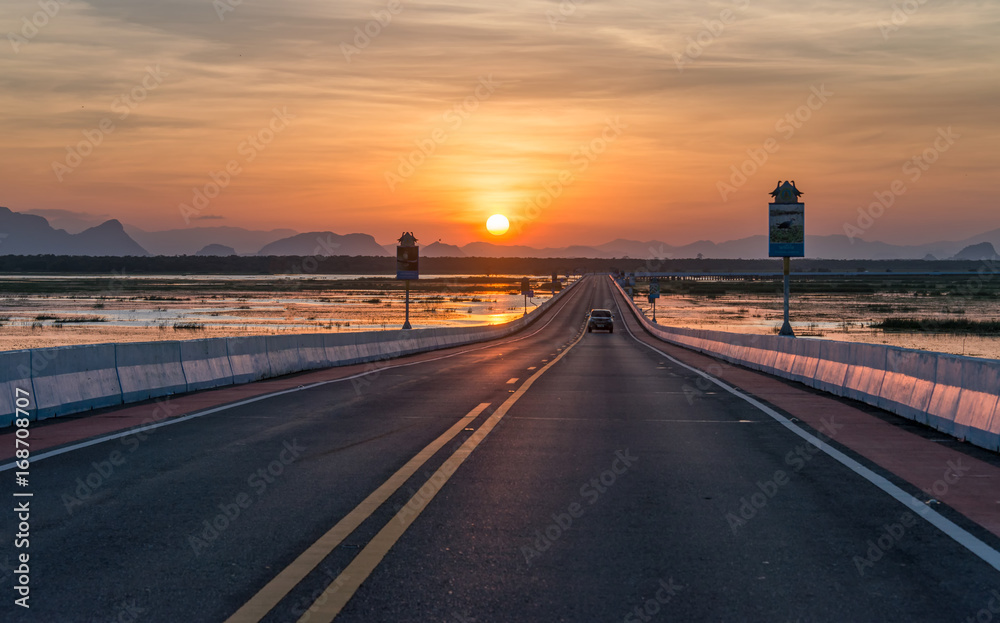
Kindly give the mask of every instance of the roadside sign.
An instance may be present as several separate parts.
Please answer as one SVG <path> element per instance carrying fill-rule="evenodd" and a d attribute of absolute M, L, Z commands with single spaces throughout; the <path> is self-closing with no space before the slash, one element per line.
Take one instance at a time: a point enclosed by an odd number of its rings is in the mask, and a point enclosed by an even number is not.
<path fill-rule="evenodd" d="M 397 270 L 396 279 L 401 280 L 415 280 L 419 279 L 419 247 L 413 246 L 397 246 Z"/>
<path fill-rule="evenodd" d="M 649 299 L 651 303 L 651 301 L 660 297 L 660 285 L 658 279 L 653 278 L 650 282 L 649 289 Z"/>
<path fill-rule="evenodd" d="M 802 193 L 795 187 L 794 182 L 786 182 L 778 185 L 771 195 L 775 198 L 773 203 L 769 203 L 769 257 L 804 257 L 805 225 L 804 204 L 797 200 Z"/>
<path fill-rule="evenodd" d="M 522 295 L 528 296 L 531 289 L 530 283 L 529 279 L 526 277 L 521 279 L 521 291 Z"/>

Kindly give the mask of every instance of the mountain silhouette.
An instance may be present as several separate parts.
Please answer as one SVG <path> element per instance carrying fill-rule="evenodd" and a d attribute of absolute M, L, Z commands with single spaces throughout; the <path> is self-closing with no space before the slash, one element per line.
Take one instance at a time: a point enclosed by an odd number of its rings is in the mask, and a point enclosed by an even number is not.
<path fill-rule="evenodd" d="M 971 260 L 975 261 L 996 259 L 998 256 L 994 246 L 989 242 L 981 242 L 981 243 L 970 245 L 964 248 L 951 259 L 958 260 Z"/>
<path fill-rule="evenodd" d="M 254 254 L 264 246 L 274 241 L 296 235 L 297 231 L 289 229 L 277 229 L 268 231 L 250 230 L 244 228 L 228 226 L 194 227 L 149 232 L 133 227 L 125 226 L 128 234 L 153 255 L 193 255 L 209 244 L 218 244 L 234 248 L 237 254 Z"/>
<path fill-rule="evenodd" d="M 4 207 L 0 207 L 0 255 L 44 255 L 109 256 L 146 256 L 150 254 L 125 232 L 123 226 L 118 220 L 112 219 L 77 234 L 70 234 L 64 230 L 52 228 L 44 217 L 14 212 Z"/>
<path fill-rule="evenodd" d="M 198 256 L 222 256 L 226 257 L 230 256 L 237 255 L 235 248 L 219 244 L 209 244 L 194 254 Z"/>
<path fill-rule="evenodd" d="M 278 240 L 264 246 L 257 254 L 263 256 L 331 256 L 335 255 L 352 256 L 385 256 L 390 255 L 383 247 L 377 244 L 373 236 L 358 233 L 342 235 L 327 231 L 305 233 Z"/>

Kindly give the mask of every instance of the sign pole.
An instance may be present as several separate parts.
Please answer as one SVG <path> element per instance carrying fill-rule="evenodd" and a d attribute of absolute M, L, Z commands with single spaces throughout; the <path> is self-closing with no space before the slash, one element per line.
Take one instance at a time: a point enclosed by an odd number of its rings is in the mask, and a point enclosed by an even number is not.
<path fill-rule="evenodd" d="M 409 303 L 410 305 L 409 288 L 410 281 L 408 278 L 405 282 L 405 321 L 402 329 L 407 330 L 412 328 L 409 319 Z M 786 309 L 787 311 L 787 304 Z"/>
<path fill-rule="evenodd" d="M 790 324 L 790 306 L 789 302 L 790 298 L 790 257 L 785 256 L 783 260 L 784 301 L 784 321 L 781 329 L 779 335 L 794 337 L 794 332 Z"/>
<path fill-rule="evenodd" d="M 783 257 L 783 323 L 779 332 L 780 336 L 795 337 L 790 321 L 790 257 L 804 257 L 805 233 L 805 220 L 804 205 L 798 198 L 803 194 L 795 185 L 794 181 L 779 182 L 770 194 L 775 200 L 769 204 L 769 257 Z"/>
<path fill-rule="evenodd" d="M 416 245 L 416 239 L 411 232 L 404 232 L 400 239 L 397 248 L 397 263 L 396 280 L 405 280 L 405 320 L 402 329 L 407 330 L 412 329 L 409 319 L 409 307 L 410 299 L 409 295 L 410 279 L 419 279 L 419 249 Z"/>

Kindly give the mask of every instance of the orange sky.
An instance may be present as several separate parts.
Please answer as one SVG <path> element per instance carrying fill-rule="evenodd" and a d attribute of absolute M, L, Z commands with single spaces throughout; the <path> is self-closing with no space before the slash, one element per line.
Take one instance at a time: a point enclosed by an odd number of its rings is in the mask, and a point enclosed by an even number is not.
<path fill-rule="evenodd" d="M 1000 227 L 996 214 L 1000 86 L 1000 5 L 996 2 L 714 2 L 515 1 L 511 2 L 305 1 L 292 3 L 185 0 L 157 3 L 111 0 L 65 3 L 49 17 L 36 2 L 16 0 L 0 6 L 0 23 L 8 33 L 0 59 L 0 206 L 93 224 L 112 217 L 147 230 L 217 225 L 372 233 L 383 244 L 412 229 L 421 242 L 467 243 L 476 240 L 543 246 L 602 243 L 618 237 L 684 243 L 704 238 L 720 241 L 765 233 L 767 194 L 779 179 L 794 179 L 805 193 L 809 234 L 843 234 L 880 191 L 887 206 L 863 230 L 863 238 L 903 244 L 960 238 Z M 499 239 L 485 232 L 485 218 L 499 211 L 521 226 Z M 213 177 L 223 186 L 214 198 L 199 200 L 195 188 L 214 194 Z"/>

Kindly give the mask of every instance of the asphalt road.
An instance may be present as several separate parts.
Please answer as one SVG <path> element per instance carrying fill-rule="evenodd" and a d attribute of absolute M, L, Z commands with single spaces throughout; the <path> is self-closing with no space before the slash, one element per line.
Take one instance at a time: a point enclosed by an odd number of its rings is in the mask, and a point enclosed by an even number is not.
<path fill-rule="evenodd" d="M 32 464 L 30 610 L 14 606 L 13 513 L 5 512 L 0 621 L 323 621 L 371 622 L 386 621 L 495 622 L 562 621 L 931 621 L 1000 620 L 1000 572 L 841 462 L 816 449 L 764 411 L 635 340 L 639 325 L 618 309 L 607 279 L 592 277 L 567 294 L 553 311 L 515 339 L 449 351 L 438 357 L 389 361 L 365 376 L 277 396 L 147 432 L 70 451 Z M 584 333 L 584 313 L 594 306 L 616 311 L 615 333 Z M 992 549 L 998 539 L 977 533 Z"/>

